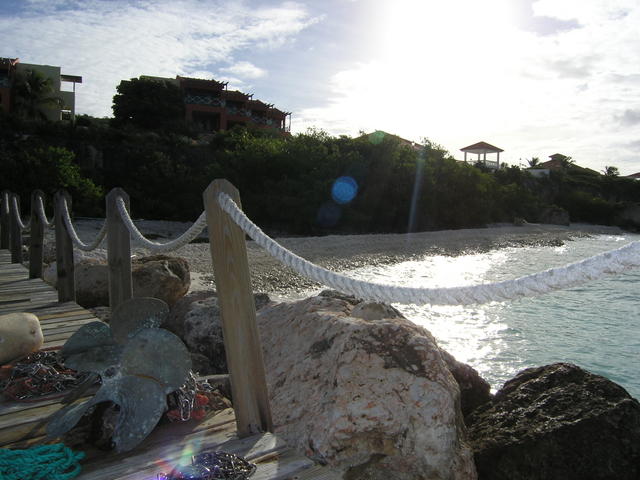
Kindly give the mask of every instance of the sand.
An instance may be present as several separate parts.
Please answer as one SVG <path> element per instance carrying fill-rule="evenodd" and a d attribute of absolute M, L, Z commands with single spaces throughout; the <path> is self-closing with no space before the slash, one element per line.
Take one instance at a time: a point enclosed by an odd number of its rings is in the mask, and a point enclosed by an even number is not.
<path fill-rule="evenodd" d="M 493 225 L 488 228 L 435 231 L 407 234 L 335 235 L 316 237 L 293 237 L 277 239 L 281 244 L 301 257 L 334 271 L 345 271 L 364 266 L 396 263 L 432 255 L 457 255 L 482 252 L 507 247 L 517 247 L 559 245 L 574 238 L 595 234 L 618 234 L 622 231 L 616 227 L 576 224 L 569 226 L 526 224 L 522 226 L 504 225 Z M 302 277 L 280 263 L 252 241 L 247 241 L 247 248 L 254 291 L 267 293 L 279 299 L 296 297 L 303 293 L 321 287 L 316 283 Z M 214 289 L 215 284 L 208 243 L 190 243 L 171 254 L 188 259 L 192 275 L 191 291 Z M 189 227 L 189 223 L 144 220 L 135 222 L 141 231 L 160 243 L 179 235 Z M 92 239 L 101 226 L 101 221 L 93 219 L 79 219 L 73 223 L 85 243 Z M 136 256 L 149 255 L 147 251 L 133 244 L 132 251 Z M 94 257 L 106 257 L 106 252 L 102 249 L 90 253 Z M 204 233 L 199 240 L 204 242 L 207 237 Z"/>

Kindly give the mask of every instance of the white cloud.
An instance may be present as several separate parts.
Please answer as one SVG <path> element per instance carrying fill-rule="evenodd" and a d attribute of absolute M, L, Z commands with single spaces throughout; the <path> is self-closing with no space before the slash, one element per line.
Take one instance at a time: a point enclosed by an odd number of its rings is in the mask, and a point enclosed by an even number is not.
<path fill-rule="evenodd" d="M 44 2 L 39 0 L 31 0 L 27 8 L 14 15 L 0 17 L 0 42 L 6 55 L 20 57 L 23 62 L 61 65 L 63 73 L 83 76 L 83 84 L 77 86 L 77 111 L 102 116 L 111 114 L 111 100 L 119 81 L 144 74 L 160 76 L 191 75 L 204 70 L 209 73 L 209 65 L 230 64 L 244 68 L 245 78 L 255 78 L 263 71 L 257 67 L 252 70 L 237 58 L 246 49 L 266 49 L 275 48 L 289 41 L 315 21 L 303 6 L 289 2 L 267 7 L 251 7 L 243 3 L 206 0 L 166 0 L 129 2 L 120 0 L 106 2 L 97 0 Z"/>
<path fill-rule="evenodd" d="M 580 164 L 599 170 L 619 160 L 621 169 L 640 171 L 640 155 L 628 146 L 640 136 L 640 122 L 635 121 L 640 107 L 640 82 L 636 68 L 640 61 L 640 37 L 636 34 L 640 19 L 640 3 L 628 1 L 607 2 L 594 0 L 557 1 L 543 0 L 534 5 L 537 13 L 561 19 L 577 18 L 582 27 L 545 36 L 524 32 L 512 27 L 502 0 L 451 0 L 446 6 L 413 0 L 398 0 L 402 7 L 388 13 L 389 31 L 381 33 L 379 56 L 337 73 L 331 79 L 332 95 L 326 105 L 303 109 L 294 116 L 295 130 L 301 130 L 314 125 L 335 133 L 355 133 L 359 130 L 383 129 L 413 140 L 426 136 L 444 145 L 457 157 L 461 147 L 483 139 L 505 149 L 504 160 L 513 164 L 532 156 L 545 157 L 557 151 L 571 156 Z M 576 8 L 554 8 L 568 3 Z M 579 12 L 572 18 L 570 12 Z"/>
<path fill-rule="evenodd" d="M 263 77 L 267 74 L 267 71 L 263 69 L 258 67 L 251 63 L 246 61 L 240 61 L 228 67 L 221 68 L 220 71 L 226 74 L 234 75 L 241 78 L 252 79 Z"/>

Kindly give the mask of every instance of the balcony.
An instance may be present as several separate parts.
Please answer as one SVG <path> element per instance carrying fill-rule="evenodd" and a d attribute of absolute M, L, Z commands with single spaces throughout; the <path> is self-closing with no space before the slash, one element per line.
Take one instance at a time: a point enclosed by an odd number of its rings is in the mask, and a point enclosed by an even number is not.
<path fill-rule="evenodd" d="M 204 105 L 216 107 L 224 107 L 226 102 L 222 99 L 213 96 L 207 95 L 199 95 L 187 94 L 184 98 L 185 104 L 191 104 Z"/>

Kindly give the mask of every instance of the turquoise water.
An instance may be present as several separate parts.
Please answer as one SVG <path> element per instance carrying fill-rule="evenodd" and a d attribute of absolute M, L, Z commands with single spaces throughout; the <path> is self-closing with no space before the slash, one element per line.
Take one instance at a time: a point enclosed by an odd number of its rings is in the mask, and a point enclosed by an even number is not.
<path fill-rule="evenodd" d="M 562 361 L 574 363 L 590 371 L 603 375 L 620 384 L 636 398 L 640 398 L 640 312 L 638 294 L 640 286 L 640 270 L 634 270 L 618 276 L 613 276 L 575 288 L 537 297 L 480 306 L 426 307 L 395 305 L 406 317 L 430 330 L 441 346 L 460 360 L 474 366 L 496 391 L 507 380 L 524 368 Z M 617 236 L 603 235 L 573 240 L 560 247 L 507 248 L 486 253 L 453 257 L 435 256 L 385 267 L 364 268 L 350 272 L 350 276 L 391 284 L 429 287 L 467 285 L 513 278 L 586 258 L 640 239 L 640 235 L 625 234 Z"/>

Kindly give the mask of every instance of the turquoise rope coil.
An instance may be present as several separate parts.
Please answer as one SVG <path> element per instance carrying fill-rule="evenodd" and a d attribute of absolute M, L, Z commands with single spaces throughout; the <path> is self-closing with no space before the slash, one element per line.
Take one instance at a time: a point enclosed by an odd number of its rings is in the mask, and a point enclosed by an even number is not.
<path fill-rule="evenodd" d="M 63 444 L 55 444 L 38 446 L 23 450 L 0 449 L 0 480 L 69 480 L 76 477 L 80 472 L 81 468 L 79 462 L 85 456 L 84 452 L 74 452 Z"/>

